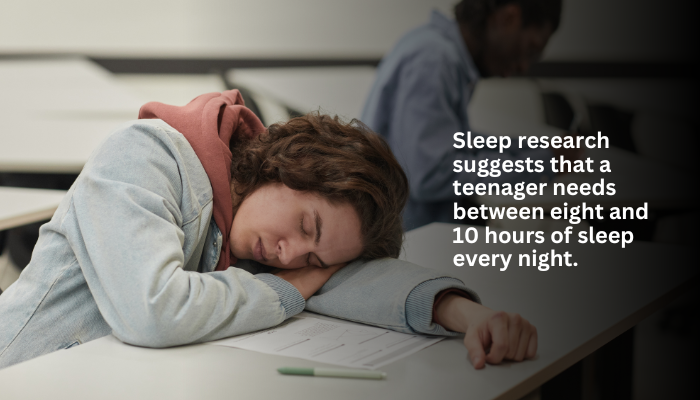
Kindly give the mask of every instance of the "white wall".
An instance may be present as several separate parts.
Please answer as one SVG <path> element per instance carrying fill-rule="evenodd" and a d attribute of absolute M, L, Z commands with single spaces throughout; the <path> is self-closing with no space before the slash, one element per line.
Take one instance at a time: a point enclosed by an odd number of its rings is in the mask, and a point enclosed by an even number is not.
<path fill-rule="evenodd" d="M 1 0 L 0 5 L 0 53 L 72 52 L 99 56 L 186 57 L 381 57 L 404 32 L 427 21 L 431 9 L 436 8 L 450 13 L 454 0 L 204 0 Z M 684 50 L 664 39 L 670 32 L 678 37 L 693 37 L 697 30 L 692 23 L 693 14 L 685 7 L 690 1 L 670 0 L 659 2 L 632 0 L 565 0 L 562 26 L 553 38 L 545 54 L 545 60 L 612 61 L 683 59 Z"/>
<path fill-rule="evenodd" d="M 267 0 L 245 1 L 206 0 L 1 0 L 0 5 L 0 53 L 75 52 L 93 55 L 145 56 L 282 57 L 381 57 L 404 32 L 427 21 L 431 9 L 435 7 L 449 11 L 453 0 L 351 0 Z"/>

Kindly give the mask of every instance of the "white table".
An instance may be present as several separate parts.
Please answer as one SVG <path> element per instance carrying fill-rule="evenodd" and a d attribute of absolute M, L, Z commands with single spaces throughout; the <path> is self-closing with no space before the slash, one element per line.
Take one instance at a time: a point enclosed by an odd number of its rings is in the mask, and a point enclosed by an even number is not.
<path fill-rule="evenodd" d="M 491 307 L 520 313 L 537 326 L 540 339 L 537 359 L 521 363 L 508 363 L 478 371 L 472 369 L 460 338 L 448 339 L 381 369 L 388 373 L 387 381 L 375 381 L 309 378 L 278 375 L 275 368 L 284 365 L 313 366 L 311 361 L 284 358 L 218 346 L 195 345 L 166 349 L 147 349 L 126 345 L 109 336 L 65 351 L 59 351 L 0 371 L 0 385 L 4 399 L 27 398 L 79 399 L 168 398 L 179 399 L 282 398 L 327 399 L 375 398 L 416 399 L 436 398 L 518 399 L 637 323 L 690 285 L 689 279 L 697 276 L 692 265 L 680 261 L 690 260 L 690 251 L 681 248 L 637 242 L 624 250 L 615 247 L 553 246 L 559 252 L 570 250 L 580 266 L 554 268 L 545 273 L 533 268 L 511 266 L 506 273 L 492 267 L 453 267 L 452 256 L 459 252 L 530 252 L 532 247 L 548 251 L 552 246 L 475 245 L 469 246 L 452 244 L 454 225 L 433 224 L 408 233 L 404 258 L 459 277 L 480 294 L 484 303 Z"/>
<path fill-rule="evenodd" d="M 78 173 L 96 146 L 120 124 L 137 117 L 141 102 L 134 97 L 115 80 L 109 72 L 82 58 L 60 58 L 52 59 L 0 60 L 0 166 L 0 172 L 27 172 Z"/>
<path fill-rule="evenodd" d="M 371 67 L 361 66 L 359 67 L 316 67 L 241 69 L 232 70 L 227 73 L 227 79 L 235 85 L 239 84 L 251 90 L 278 100 L 304 113 L 319 110 L 324 113 L 331 114 L 337 114 L 347 119 L 360 118 L 362 110 L 375 78 L 375 68 Z"/>
<path fill-rule="evenodd" d="M 7 187 L 0 187 L 0 231 L 18 226 L 48 219 L 50 219 L 62 200 L 66 192 L 57 190 L 31 189 Z"/>
<path fill-rule="evenodd" d="M 524 78 L 490 78 L 478 80 L 468 105 L 469 127 L 475 133 L 490 135 L 505 135 L 513 137 L 533 135 L 540 136 L 556 136 L 564 132 L 560 129 L 547 125 L 540 87 L 533 80 Z M 513 140 L 513 146 L 517 145 L 517 141 Z"/>
<path fill-rule="evenodd" d="M 31 223 L 50 219 L 59 205 L 66 192 L 57 190 L 30 189 L 9 187 L 0 187 L 0 231 Z M 3 252 L 4 249 L 0 247 L 0 290 L 5 289 L 16 280 L 19 275 L 20 271 L 10 266 L 8 252 Z"/>

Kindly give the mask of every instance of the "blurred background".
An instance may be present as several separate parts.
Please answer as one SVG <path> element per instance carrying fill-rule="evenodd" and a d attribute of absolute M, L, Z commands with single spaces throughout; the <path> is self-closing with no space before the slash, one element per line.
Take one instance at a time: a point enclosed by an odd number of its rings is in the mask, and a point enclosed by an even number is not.
<path fill-rule="evenodd" d="M 117 126 L 137 116 L 139 106 L 150 100 L 182 105 L 201 93 L 240 88 L 246 103 L 267 125 L 315 110 L 359 119 L 381 59 L 404 33 L 427 22 L 433 8 L 451 17 L 455 1 L 392 0 L 320 1 L 130 0 L 112 1 L 90 0 L 3 0 L 0 4 L 0 186 L 68 190 L 94 147 Z M 662 2 L 642 1 L 564 0 L 561 23 L 540 60 L 524 75 L 507 79 L 492 78 L 480 80 L 468 109 L 473 130 L 488 134 L 520 134 L 539 131 L 557 134 L 574 128 L 581 134 L 604 131 L 612 145 L 652 165 L 696 182 L 698 141 L 698 26 L 693 2 L 674 0 Z M 622 355 L 633 363 L 631 379 L 634 399 L 650 399 L 683 395 L 698 373 L 698 300 L 690 294 L 639 324 L 627 340 L 635 345 Z M 697 244 L 700 220 L 695 197 L 653 208 L 650 219 L 633 227 L 636 239 L 688 246 Z M 0 289 L 7 289 L 28 262 L 40 223 L 0 231 Z M 584 375 L 583 399 L 609 398 L 597 375 L 593 354 L 579 366 Z M 549 221 L 519 229 L 554 229 Z M 657 178 L 643 175 L 636 177 L 653 188 Z M 486 222 L 500 228 L 513 227 L 501 222 Z"/>

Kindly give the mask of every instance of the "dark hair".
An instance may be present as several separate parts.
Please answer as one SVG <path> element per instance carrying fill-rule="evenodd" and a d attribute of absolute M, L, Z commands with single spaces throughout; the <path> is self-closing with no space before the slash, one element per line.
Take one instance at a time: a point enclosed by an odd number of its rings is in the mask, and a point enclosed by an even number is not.
<path fill-rule="evenodd" d="M 532 26 L 542 26 L 549 23 L 553 32 L 559 27 L 562 4 L 561 0 L 463 0 L 454 6 L 455 17 L 458 23 L 467 25 L 471 29 L 479 31 L 484 28 L 487 18 L 497 9 L 508 4 L 515 4 L 520 7 L 522 15 L 523 27 Z"/>
<path fill-rule="evenodd" d="M 385 141 L 357 119 L 346 123 L 335 117 L 313 113 L 281 123 L 271 125 L 266 132 L 251 140 L 232 141 L 233 160 L 231 170 L 234 189 L 234 213 L 245 198 L 261 186 L 271 183 L 281 183 L 294 190 L 315 192 L 332 202 L 347 203 L 353 206 L 360 218 L 363 243 L 362 259 L 373 259 L 385 257 L 398 257 L 402 246 L 403 236 L 401 213 L 408 197 L 408 182 L 405 174 Z"/>

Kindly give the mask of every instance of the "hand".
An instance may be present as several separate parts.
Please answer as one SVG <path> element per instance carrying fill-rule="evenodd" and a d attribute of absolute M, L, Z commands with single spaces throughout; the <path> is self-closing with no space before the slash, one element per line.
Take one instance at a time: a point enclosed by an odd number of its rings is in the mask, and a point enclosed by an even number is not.
<path fill-rule="evenodd" d="M 537 352 L 537 329 L 518 314 L 492 310 L 455 294 L 448 294 L 436 305 L 436 314 L 443 327 L 453 331 L 465 333 L 464 343 L 468 351 L 472 363 L 475 369 L 482 369 L 487 361 L 490 364 L 498 364 L 504 360 L 522 361 L 527 358 L 533 358 Z"/>
<path fill-rule="evenodd" d="M 287 281 L 297 288 L 306 301 L 323 286 L 330 278 L 333 274 L 347 264 L 338 264 L 327 268 L 323 268 L 315 266 L 309 266 L 301 268 L 291 269 L 276 269 L 271 273 Z"/>

